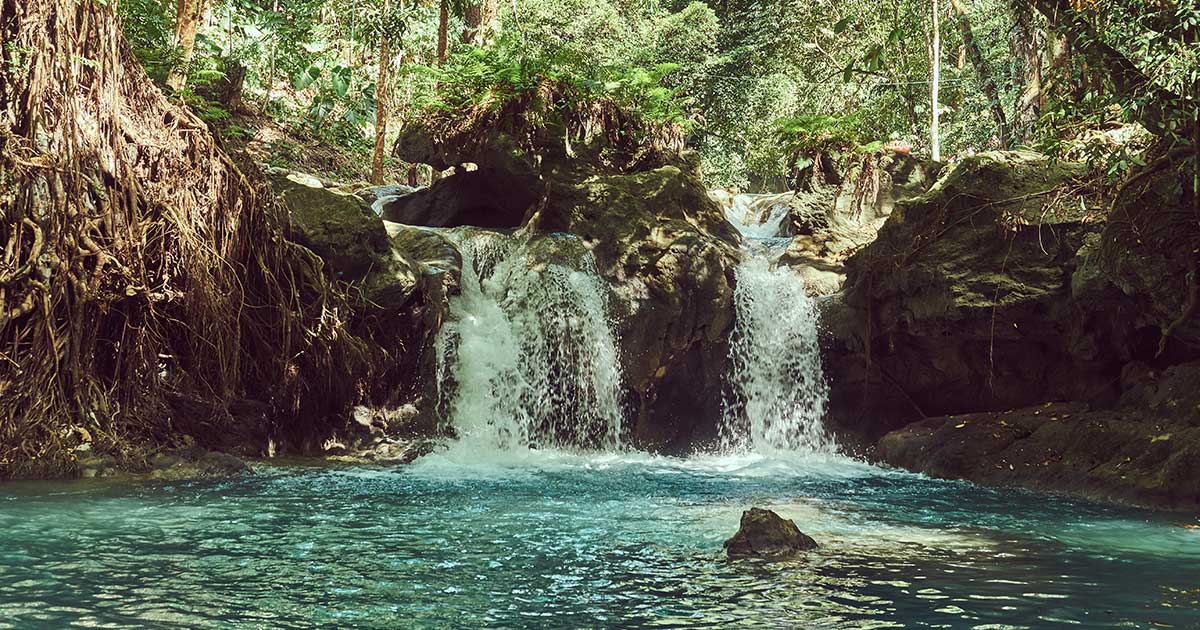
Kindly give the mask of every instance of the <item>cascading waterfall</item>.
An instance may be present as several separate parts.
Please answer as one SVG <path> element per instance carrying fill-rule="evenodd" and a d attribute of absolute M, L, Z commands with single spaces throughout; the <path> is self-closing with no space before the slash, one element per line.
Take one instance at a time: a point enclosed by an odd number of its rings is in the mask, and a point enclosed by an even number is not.
<path fill-rule="evenodd" d="M 829 391 L 822 372 L 818 339 L 818 315 L 815 302 L 806 292 L 803 282 L 790 268 L 774 264 L 791 241 L 785 226 L 789 206 L 785 197 L 761 195 L 736 195 L 726 207 L 726 217 L 743 234 L 743 260 L 736 269 L 735 325 L 731 340 L 731 370 L 725 404 L 722 439 L 728 448 L 764 452 L 781 451 L 832 454 L 837 447 L 822 423 Z"/>
<path fill-rule="evenodd" d="M 439 391 L 443 410 L 463 442 L 477 452 L 549 447 L 612 450 L 621 447 L 621 386 L 617 344 L 606 317 L 607 287 L 596 271 L 593 255 L 573 236 L 558 234 L 530 240 L 496 232 L 469 229 L 450 232 L 462 255 L 461 294 L 451 299 L 449 318 L 437 336 Z"/>

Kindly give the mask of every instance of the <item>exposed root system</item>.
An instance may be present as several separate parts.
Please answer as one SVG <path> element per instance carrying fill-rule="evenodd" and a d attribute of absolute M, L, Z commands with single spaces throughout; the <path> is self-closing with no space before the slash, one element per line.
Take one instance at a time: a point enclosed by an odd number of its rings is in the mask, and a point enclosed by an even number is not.
<path fill-rule="evenodd" d="M 132 57 L 112 10 L 87 0 L 0 0 L 0 235 L 0 478 L 70 474 L 83 453 L 102 450 L 135 464 L 143 446 L 217 443 L 253 424 L 266 438 L 310 433 L 353 403 L 366 377 L 368 346 L 344 329 L 345 300 L 329 285 L 319 257 L 285 239 L 286 216 L 269 191 L 244 176 L 197 117 L 166 100 Z M 243 422 L 249 412 L 258 423 Z"/>

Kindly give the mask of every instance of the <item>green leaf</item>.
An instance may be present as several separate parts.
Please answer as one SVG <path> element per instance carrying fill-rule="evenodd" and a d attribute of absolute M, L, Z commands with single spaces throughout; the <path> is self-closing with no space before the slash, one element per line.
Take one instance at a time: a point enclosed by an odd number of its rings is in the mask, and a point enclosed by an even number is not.
<path fill-rule="evenodd" d="M 321 75 L 321 69 L 315 65 L 311 65 L 293 77 L 293 86 L 298 92 L 307 88 Z"/>
<path fill-rule="evenodd" d="M 344 98 L 348 93 L 352 76 L 350 68 L 345 66 L 337 66 L 331 72 L 331 77 L 334 90 L 340 98 Z"/>

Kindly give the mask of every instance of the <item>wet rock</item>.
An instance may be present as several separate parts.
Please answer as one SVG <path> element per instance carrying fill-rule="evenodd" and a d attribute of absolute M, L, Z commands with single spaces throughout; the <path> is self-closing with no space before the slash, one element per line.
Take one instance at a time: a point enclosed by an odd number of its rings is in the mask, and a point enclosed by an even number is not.
<path fill-rule="evenodd" d="M 434 439 L 395 439 L 385 438 L 368 445 L 364 445 L 345 454 L 328 456 L 326 460 L 347 463 L 370 464 L 398 464 L 403 465 L 410 464 L 420 457 L 430 454 L 436 449 L 437 443 Z"/>
<path fill-rule="evenodd" d="M 1102 228 L 1097 199 L 1079 198 L 1071 184 L 1082 168 L 1029 153 L 992 153 L 969 158 L 951 166 L 926 194 L 897 204 L 875 241 L 848 259 L 845 293 L 822 310 L 822 327 L 831 332 L 825 366 L 831 383 L 831 422 L 843 431 L 863 435 L 869 441 L 908 422 L 931 416 L 1026 407 L 1048 400 L 1116 400 L 1115 382 L 1121 366 L 1138 355 L 1130 340 L 1137 316 L 1129 299 L 1111 283 L 1093 275 L 1079 258 Z"/>
<path fill-rule="evenodd" d="M 372 210 L 367 199 L 383 202 L 398 195 L 408 196 L 422 192 L 398 186 L 363 189 L 357 195 L 330 189 L 314 178 L 295 172 L 276 171 L 271 179 L 275 189 L 289 209 L 296 240 L 319 256 L 333 275 L 350 285 L 347 292 L 352 302 L 351 327 L 356 336 L 373 341 L 376 366 L 370 383 L 365 384 L 368 402 L 384 409 L 412 402 L 423 410 L 432 411 L 432 404 L 426 404 L 433 384 L 425 375 L 432 374 L 434 336 L 448 308 L 448 296 L 457 289 L 460 261 L 456 251 L 441 234 L 385 221 Z M 404 429 L 433 431 L 434 417 L 426 412 Z M 291 446 L 311 451 L 312 444 Z"/>
<path fill-rule="evenodd" d="M 782 559 L 793 556 L 800 552 L 815 549 L 819 546 L 812 538 L 801 532 L 792 520 L 784 519 L 773 511 L 757 508 L 752 508 L 742 513 L 739 531 L 723 544 L 729 558 L 753 558 Z"/>
<path fill-rule="evenodd" d="M 489 228 L 514 228 L 521 224 L 541 193 L 540 187 L 516 180 L 491 168 L 480 170 L 466 171 L 441 179 L 428 189 L 422 189 L 382 201 L 380 205 L 382 217 L 386 220 L 404 224 L 431 227 L 450 227 L 471 226 Z"/>
<path fill-rule="evenodd" d="M 93 454 L 79 459 L 77 463 L 78 467 L 78 473 L 81 478 L 99 478 L 112 476 L 118 474 L 121 469 L 116 459 L 110 455 L 102 454 Z"/>
<path fill-rule="evenodd" d="M 779 264 L 786 265 L 797 271 L 810 295 L 829 296 L 841 290 L 846 276 L 845 262 L 847 258 L 873 241 L 884 222 L 899 202 L 917 197 L 927 192 L 939 167 L 936 163 L 919 161 L 902 153 L 881 153 L 820 156 L 821 174 L 805 177 L 799 190 L 756 197 L 745 209 L 749 223 L 764 222 L 771 216 L 784 216 L 779 235 L 792 238 L 788 248 L 779 258 Z M 715 200 L 726 209 L 734 205 L 734 194 L 719 190 L 712 193 Z"/>
<path fill-rule="evenodd" d="M 386 214 L 389 218 L 430 222 L 433 215 L 413 208 L 430 206 L 458 217 L 437 219 L 444 224 L 460 223 L 469 214 L 490 216 L 533 237 L 567 232 L 593 252 L 598 270 L 612 288 L 609 303 L 619 342 L 632 439 L 641 447 L 682 452 L 696 442 L 714 438 L 721 415 L 721 387 L 728 360 L 727 333 L 732 324 L 733 269 L 737 261 L 737 235 L 700 181 L 698 159 L 693 155 L 629 156 L 602 143 L 565 142 L 560 130 L 537 128 L 524 136 L 525 148 L 499 129 L 458 139 L 445 139 L 417 125 L 405 128 L 396 147 L 405 161 L 429 163 L 438 168 L 472 163 L 478 170 L 461 172 L 436 184 L 429 194 L 441 197 L 409 207 L 410 215 Z M 487 183 L 485 199 L 467 185 L 473 178 Z M 539 247 L 569 242 L 541 239 Z"/>
<path fill-rule="evenodd" d="M 880 439 L 877 454 L 886 463 L 943 478 L 965 479 L 988 485 L 1010 485 L 1136 505 L 1192 511 L 1200 509 L 1200 361 L 1171 367 L 1161 372 L 1146 371 L 1144 366 L 1131 368 L 1129 387 L 1114 409 L 1092 409 L 1085 403 L 1052 403 L 1012 410 L 938 417 L 911 424 Z"/>
<path fill-rule="evenodd" d="M 150 476 L 157 479 L 174 480 L 227 477 L 254 473 L 245 461 L 226 453 L 205 451 L 193 448 L 157 454 L 150 461 L 151 467 Z"/>
<path fill-rule="evenodd" d="M 411 194 L 422 189 L 417 187 L 395 184 L 379 186 L 372 186 L 356 189 L 355 194 L 368 204 L 376 215 L 382 215 L 386 204 L 393 201 Z"/>
<path fill-rule="evenodd" d="M 610 306 L 616 322 L 625 384 L 629 391 L 633 411 L 633 439 L 643 447 L 677 452 L 715 436 L 722 410 L 721 389 L 728 361 L 727 333 L 733 322 L 733 288 L 737 235 L 700 181 L 695 158 L 684 157 L 677 163 L 629 173 L 584 176 L 561 170 L 548 177 L 548 195 L 527 225 L 538 232 L 571 232 L 593 249 L 599 271 L 614 289 Z"/>

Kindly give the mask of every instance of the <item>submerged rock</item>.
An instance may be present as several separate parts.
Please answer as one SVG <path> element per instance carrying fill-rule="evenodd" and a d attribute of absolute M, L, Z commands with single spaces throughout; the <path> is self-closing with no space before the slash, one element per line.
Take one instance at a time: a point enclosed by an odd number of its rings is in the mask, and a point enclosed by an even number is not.
<path fill-rule="evenodd" d="M 204 478 L 226 477 L 253 473 L 251 467 L 244 461 L 230 454 L 218 452 L 208 452 L 201 449 L 183 449 L 172 452 L 160 453 L 151 459 L 151 477 L 158 479 L 177 480 Z"/>
<path fill-rule="evenodd" d="M 815 549 L 819 546 L 812 538 L 801 532 L 792 520 L 784 519 L 773 511 L 759 508 L 752 508 L 742 513 L 739 531 L 723 544 L 729 558 L 747 558 L 754 557 L 772 559 L 783 559 L 804 551 Z"/>

